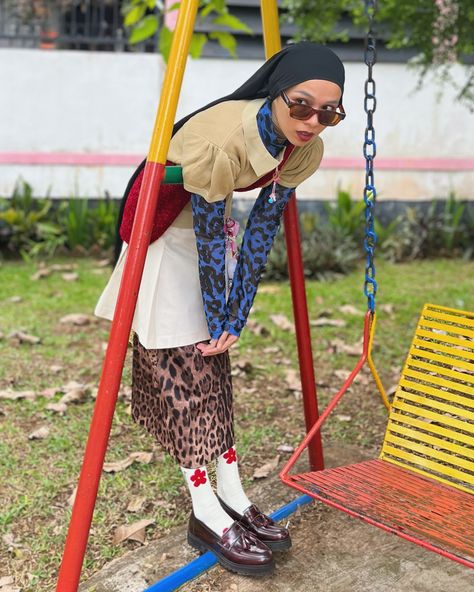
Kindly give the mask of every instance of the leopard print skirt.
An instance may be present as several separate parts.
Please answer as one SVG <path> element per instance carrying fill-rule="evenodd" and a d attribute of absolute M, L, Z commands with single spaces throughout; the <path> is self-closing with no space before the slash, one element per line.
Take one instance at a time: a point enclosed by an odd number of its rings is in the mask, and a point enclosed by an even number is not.
<path fill-rule="evenodd" d="M 144 349 L 135 334 L 133 347 L 132 394 L 132 416 L 135 422 L 143 426 L 183 468 L 195 468 L 204 465 L 218 457 L 234 445 L 232 380 L 228 352 L 213 356 L 203 357 L 195 345 L 163 349 Z"/>

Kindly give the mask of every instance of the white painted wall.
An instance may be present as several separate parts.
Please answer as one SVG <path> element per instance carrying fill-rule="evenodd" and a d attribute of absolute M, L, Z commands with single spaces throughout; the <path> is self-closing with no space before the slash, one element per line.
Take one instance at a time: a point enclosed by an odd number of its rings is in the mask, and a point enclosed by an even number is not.
<path fill-rule="evenodd" d="M 0 153 L 25 152 L 47 152 L 105 154 L 137 154 L 137 160 L 147 152 L 163 75 L 163 63 L 158 55 L 4 49 L 0 49 L 0 78 L 2 85 L 0 96 Z M 375 118 L 378 159 L 409 158 L 474 159 L 474 116 L 456 101 L 454 93 L 447 89 L 441 97 L 434 83 L 426 84 L 421 91 L 415 92 L 417 75 L 400 64 L 376 64 L 374 70 L 378 100 Z M 106 190 L 115 197 L 121 195 L 134 166 L 43 166 L 0 164 L 0 195 L 9 195 L 19 175 L 32 184 L 36 194 L 102 196 Z M 245 60 L 189 59 L 178 110 L 178 117 L 236 88 L 260 65 L 259 61 Z M 375 173 L 380 199 L 425 199 L 445 196 L 452 190 L 462 197 L 474 199 L 474 170 L 458 171 L 401 171 L 380 170 Z M 346 65 L 347 78 L 344 104 L 349 117 L 337 127 L 323 133 L 326 157 L 360 157 L 365 123 L 363 108 L 363 88 L 366 72 L 364 64 Z M 299 189 L 299 198 L 332 198 L 339 186 L 359 197 L 364 181 L 364 170 L 337 170 L 321 169 Z M 453 74 L 462 77 L 461 66 L 455 66 Z"/>

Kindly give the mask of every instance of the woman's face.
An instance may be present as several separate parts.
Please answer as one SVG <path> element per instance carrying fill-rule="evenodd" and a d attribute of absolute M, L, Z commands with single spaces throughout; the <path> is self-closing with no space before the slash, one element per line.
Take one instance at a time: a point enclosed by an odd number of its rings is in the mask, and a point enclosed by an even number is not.
<path fill-rule="evenodd" d="M 314 114 L 311 118 L 305 121 L 295 119 L 290 117 L 288 106 L 280 95 L 272 102 L 272 111 L 274 122 L 279 130 L 290 143 L 296 146 L 303 146 L 324 130 L 326 126 L 320 124 L 318 120 L 318 115 Z M 309 80 L 287 89 L 285 93 L 292 102 L 298 102 L 306 104 L 316 109 L 327 109 L 336 110 L 340 102 L 341 96 L 341 90 L 339 86 L 333 82 L 322 80 Z"/>

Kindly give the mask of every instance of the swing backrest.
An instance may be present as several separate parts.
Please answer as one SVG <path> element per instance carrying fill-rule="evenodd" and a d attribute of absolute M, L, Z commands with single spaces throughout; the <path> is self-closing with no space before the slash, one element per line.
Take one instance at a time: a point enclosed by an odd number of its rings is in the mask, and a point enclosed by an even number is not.
<path fill-rule="evenodd" d="M 394 399 L 380 457 L 385 460 L 465 491 L 474 492 L 474 313 L 426 304 L 423 309 Z"/>

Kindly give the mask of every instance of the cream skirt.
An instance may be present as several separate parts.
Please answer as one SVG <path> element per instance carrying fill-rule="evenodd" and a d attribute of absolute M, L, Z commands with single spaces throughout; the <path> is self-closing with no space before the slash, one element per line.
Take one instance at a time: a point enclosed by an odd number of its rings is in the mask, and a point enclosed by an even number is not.
<path fill-rule="evenodd" d="M 196 241 L 193 229 L 170 227 L 163 235 L 149 246 L 146 259 L 134 317 L 132 327 L 142 345 L 147 349 L 173 348 L 192 344 L 210 339 L 204 312 L 199 277 Z M 96 316 L 112 320 L 128 248 L 124 243 L 120 257 L 109 281 L 97 304 L 95 311 Z"/>

